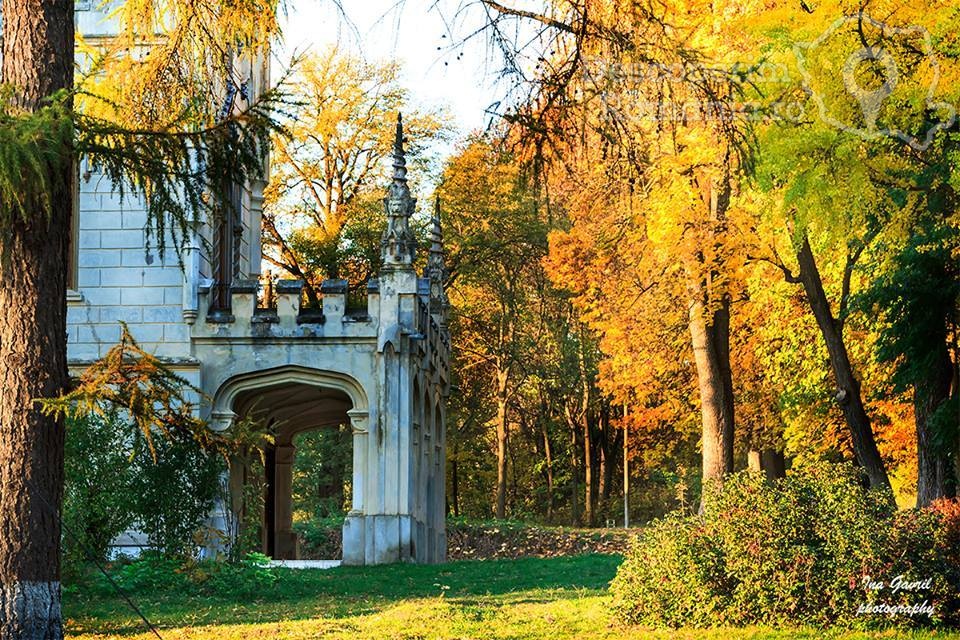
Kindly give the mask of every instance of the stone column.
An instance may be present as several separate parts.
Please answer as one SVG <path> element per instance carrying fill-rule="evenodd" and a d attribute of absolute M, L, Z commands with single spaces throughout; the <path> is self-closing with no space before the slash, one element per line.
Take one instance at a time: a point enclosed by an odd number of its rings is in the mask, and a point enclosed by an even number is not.
<path fill-rule="evenodd" d="M 364 490 L 367 472 L 367 443 L 368 433 L 367 424 L 368 412 L 360 410 L 351 410 L 346 413 L 350 419 L 353 437 L 353 472 L 351 504 L 350 514 L 363 514 L 365 510 L 364 503 Z"/>
<path fill-rule="evenodd" d="M 296 536 L 292 529 L 292 466 L 296 448 L 292 445 L 279 445 L 276 447 L 275 480 L 274 488 L 275 498 L 274 524 L 275 538 L 275 558 L 280 559 L 296 559 L 297 551 Z"/>
<path fill-rule="evenodd" d="M 368 411 L 353 409 L 346 412 L 350 419 L 353 436 L 353 471 L 351 508 L 345 519 L 342 534 L 342 563 L 346 565 L 365 565 L 366 528 L 365 507 L 365 488 L 367 483 L 368 467 Z"/>

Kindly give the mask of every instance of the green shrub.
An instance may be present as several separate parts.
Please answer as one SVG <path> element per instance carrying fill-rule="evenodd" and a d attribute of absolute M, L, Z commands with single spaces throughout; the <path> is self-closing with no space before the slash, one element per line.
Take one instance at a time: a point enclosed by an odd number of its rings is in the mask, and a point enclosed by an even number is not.
<path fill-rule="evenodd" d="M 140 432 L 135 432 L 135 452 L 133 464 L 136 468 L 131 483 L 135 498 L 133 504 L 138 529 L 146 535 L 150 548 L 168 555 L 193 555 L 197 546 L 205 542 L 198 537 L 202 524 L 209 514 L 220 491 L 220 477 L 224 464 L 219 455 L 202 450 L 188 433 L 172 432 L 168 438 L 154 437 L 155 461 Z"/>
<path fill-rule="evenodd" d="M 166 556 L 154 551 L 147 551 L 134 561 L 116 563 L 112 568 L 111 576 L 116 584 L 127 593 L 146 593 L 164 590 L 180 591 L 191 582 L 188 573 L 183 570 L 184 566 L 182 560 Z M 107 583 L 105 578 L 99 578 L 102 582 L 101 589 L 109 592 L 113 587 Z"/>
<path fill-rule="evenodd" d="M 121 533 L 130 527 L 135 517 L 132 506 L 130 450 L 126 445 L 126 434 L 117 421 L 93 416 L 80 420 L 68 420 L 66 424 L 65 453 L 65 482 L 62 512 L 63 530 L 63 570 L 68 576 L 78 573 L 91 555 L 97 560 L 104 560 L 111 542 Z"/>
<path fill-rule="evenodd" d="M 952 623 L 950 616 L 957 609 L 956 594 L 959 583 L 956 567 L 945 566 L 951 547 L 951 528 L 960 532 L 960 526 L 950 524 L 950 518 L 934 510 L 895 513 L 884 495 L 864 489 L 853 467 L 823 463 L 796 470 L 773 486 L 754 473 L 735 474 L 718 487 L 707 489 L 704 514 L 693 516 L 669 516 L 651 525 L 635 539 L 611 587 L 616 611 L 627 622 L 660 627 L 742 625 L 814 625 L 885 626 L 891 624 Z M 934 616 L 888 616 L 857 613 L 862 605 L 912 605 L 927 601 L 935 607 Z M 931 579 L 930 589 L 894 592 L 888 585 L 899 575 L 908 581 Z M 866 579 L 885 582 L 886 589 L 867 589 Z"/>
<path fill-rule="evenodd" d="M 270 558 L 261 553 L 248 553 L 240 562 L 209 562 L 203 564 L 207 569 L 209 578 L 205 582 L 204 587 L 206 591 L 215 593 L 219 595 L 252 595 L 261 594 L 276 583 L 278 579 L 278 571 L 270 566 Z"/>
<path fill-rule="evenodd" d="M 345 518 L 341 516 L 332 516 L 324 518 L 313 518 L 305 522 L 295 524 L 294 529 L 298 535 L 303 557 L 309 559 L 327 559 L 340 558 L 342 554 L 342 530 Z"/>
<path fill-rule="evenodd" d="M 211 561 L 200 561 L 190 558 L 168 556 L 154 551 L 147 551 L 137 559 L 115 562 L 109 567 L 108 572 L 114 583 L 127 594 L 163 592 L 173 592 L 183 595 L 213 595 L 233 597 L 243 597 L 261 594 L 279 580 L 277 570 L 269 566 L 270 559 L 262 554 L 252 552 L 237 562 Z M 93 574 L 93 580 L 83 584 L 101 595 L 114 596 L 116 587 L 102 574 Z"/>
<path fill-rule="evenodd" d="M 152 438 L 157 456 L 155 460 L 140 431 L 117 415 L 105 417 L 91 417 L 67 421 L 66 430 L 63 523 L 64 570 L 69 575 L 80 572 L 84 564 L 93 559 L 100 561 L 105 559 L 111 542 L 125 530 L 134 527 L 146 534 L 150 548 L 168 554 L 191 555 L 197 546 L 197 535 L 219 492 L 223 461 L 214 454 L 203 451 L 187 434 L 173 433 L 170 439 L 159 437 Z"/>

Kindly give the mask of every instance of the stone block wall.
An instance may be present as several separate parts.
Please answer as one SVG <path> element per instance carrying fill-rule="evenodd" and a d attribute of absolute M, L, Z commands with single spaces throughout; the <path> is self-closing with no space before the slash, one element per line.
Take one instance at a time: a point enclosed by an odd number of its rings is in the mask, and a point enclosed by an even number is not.
<path fill-rule="evenodd" d="M 184 276 L 178 264 L 175 250 L 168 238 L 165 256 L 160 257 L 156 240 L 147 249 L 146 214 L 142 202 L 133 197 L 122 198 L 112 192 L 109 182 L 94 172 L 88 179 L 81 178 L 79 186 L 79 210 L 74 244 L 76 271 L 72 291 L 68 299 L 68 358 L 75 361 L 91 360 L 102 356 L 120 339 L 120 321 L 126 322 L 142 347 L 161 356 L 180 359 L 190 356 L 189 326 L 182 319 Z"/>

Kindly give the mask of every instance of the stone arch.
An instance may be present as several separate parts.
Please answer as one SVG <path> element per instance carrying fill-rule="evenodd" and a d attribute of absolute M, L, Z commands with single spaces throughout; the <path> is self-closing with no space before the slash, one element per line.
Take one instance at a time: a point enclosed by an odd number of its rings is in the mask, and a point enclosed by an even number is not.
<path fill-rule="evenodd" d="M 230 427 L 237 415 L 234 410 L 234 401 L 243 392 L 260 390 L 292 383 L 335 389 L 344 392 L 351 400 L 353 407 L 349 413 L 356 431 L 358 421 L 366 418 L 369 411 L 369 406 L 367 394 L 362 385 L 352 376 L 336 371 L 316 369 L 297 365 L 286 365 L 279 367 L 236 375 L 223 382 L 214 394 L 210 414 L 210 427 L 215 431 L 222 431 Z"/>
<path fill-rule="evenodd" d="M 234 376 L 223 382 L 214 394 L 211 410 L 211 428 L 219 432 L 230 427 L 238 414 L 249 410 L 254 406 L 251 399 L 259 395 L 269 396 L 287 388 L 313 388 L 320 400 L 306 399 L 310 406 L 319 406 L 314 402 L 333 403 L 334 412 L 346 419 L 338 420 L 337 425 L 349 422 L 352 432 L 352 476 L 349 515 L 363 514 L 366 482 L 369 471 L 367 463 L 369 408 L 367 392 L 355 378 L 341 372 L 294 365 L 285 366 L 245 373 Z M 291 559 L 295 556 L 295 537 L 290 529 L 289 504 L 284 495 L 288 496 L 289 472 L 277 472 L 278 492 L 273 503 L 268 496 L 268 510 L 265 516 L 265 548 L 276 557 Z M 282 442 L 278 435 L 276 448 L 271 448 L 272 458 L 268 455 L 271 465 L 289 467 L 293 462 L 294 449 L 292 440 L 295 435 L 314 429 L 316 425 L 290 425 Z M 344 539 L 344 554 L 362 554 L 363 540 Z M 289 535 L 292 542 L 285 542 L 279 537 Z M 237 480 L 232 480 L 231 485 L 236 486 Z"/>

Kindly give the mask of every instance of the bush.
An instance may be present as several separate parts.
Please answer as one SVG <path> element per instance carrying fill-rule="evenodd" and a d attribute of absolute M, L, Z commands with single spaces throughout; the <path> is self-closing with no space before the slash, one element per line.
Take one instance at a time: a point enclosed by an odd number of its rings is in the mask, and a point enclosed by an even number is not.
<path fill-rule="evenodd" d="M 169 438 L 153 437 L 153 444 L 157 455 L 154 459 L 140 432 L 135 433 L 135 454 L 133 462 L 136 468 L 131 483 L 134 496 L 134 510 L 138 527 L 147 537 L 150 548 L 168 555 L 193 555 L 196 548 L 206 541 L 197 538 L 202 524 L 209 514 L 220 491 L 220 478 L 224 463 L 216 454 L 202 450 L 189 434 L 173 431 Z"/>
<path fill-rule="evenodd" d="M 134 560 L 126 560 L 115 563 L 110 567 L 109 573 L 114 583 L 126 593 L 174 592 L 183 595 L 213 595 L 235 597 L 243 597 L 261 594 L 277 582 L 278 576 L 277 570 L 269 566 L 270 559 L 260 553 L 250 553 L 237 562 L 209 561 L 199 561 L 189 558 L 177 558 L 149 551 Z M 95 579 L 83 585 L 103 595 L 111 596 L 115 594 L 115 586 L 101 574 L 95 574 Z"/>
<path fill-rule="evenodd" d="M 756 474 L 739 473 L 707 491 L 704 513 L 696 516 L 669 516 L 653 524 L 635 539 L 611 586 L 616 612 L 624 621 L 651 626 L 814 625 L 885 626 L 891 624 L 951 624 L 957 608 L 956 593 L 960 585 L 956 565 L 946 566 L 950 553 L 955 556 L 960 517 L 945 515 L 949 509 L 895 512 L 884 496 L 864 489 L 852 466 L 821 464 L 799 469 L 772 486 Z M 861 605 L 911 605 L 927 602 L 935 607 L 933 616 L 888 616 L 860 612 Z M 931 579 L 930 589 L 895 591 L 889 583 L 899 576 L 911 581 Z M 867 589 L 866 579 L 883 582 L 884 588 Z"/>
<path fill-rule="evenodd" d="M 146 534 L 150 548 L 168 554 L 191 555 L 197 546 L 196 535 L 218 495 L 222 460 L 215 455 L 204 451 L 186 434 L 173 434 L 171 439 L 157 437 L 153 439 L 157 458 L 153 458 L 141 432 L 117 415 L 106 417 L 92 417 L 67 421 L 65 455 L 65 488 L 63 508 L 64 538 L 64 570 L 69 575 L 77 573 L 89 559 L 105 560 L 111 542 L 125 530 L 134 527 Z"/>
<path fill-rule="evenodd" d="M 120 534 L 131 526 L 135 517 L 132 505 L 130 453 L 125 433 L 117 421 L 93 416 L 80 420 L 68 420 L 66 424 L 65 455 L 65 483 L 62 516 L 64 534 L 63 551 L 63 571 L 70 576 L 79 571 L 91 555 L 98 560 L 105 560 L 110 543 Z"/>
<path fill-rule="evenodd" d="M 294 528 L 298 535 L 302 553 L 304 559 L 333 559 L 342 557 L 342 530 L 344 522 L 344 516 L 331 516 L 324 518 L 313 518 L 307 522 L 295 523 Z"/>

